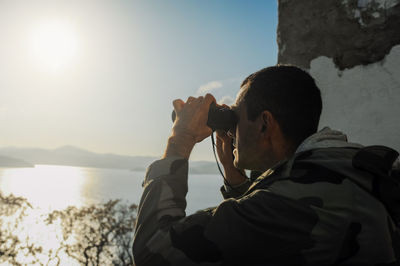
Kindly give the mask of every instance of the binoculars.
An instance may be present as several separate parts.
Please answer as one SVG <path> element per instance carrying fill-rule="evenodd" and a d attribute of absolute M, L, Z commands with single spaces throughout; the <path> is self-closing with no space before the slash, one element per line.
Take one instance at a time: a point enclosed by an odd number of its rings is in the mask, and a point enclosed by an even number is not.
<path fill-rule="evenodd" d="M 207 126 L 209 126 L 213 131 L 217 130 L 221 130 L 226 132 L 231 129 L 234 129 L 238 121 L 238 119 L 235 113 L 230 108 L 224 107 L 218 107 L 214 102 L 210 104 L 210 106 L 208 114 Z M 172 113 L 172 120 L 174 123 L 176 116 L 176 114 L 174 110 Z"/>

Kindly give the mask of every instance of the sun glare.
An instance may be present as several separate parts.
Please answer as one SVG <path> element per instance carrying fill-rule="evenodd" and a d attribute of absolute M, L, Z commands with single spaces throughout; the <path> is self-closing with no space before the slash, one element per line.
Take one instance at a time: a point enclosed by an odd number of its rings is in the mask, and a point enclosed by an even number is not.
<path fill-rule="evenodd" d="M 55 20 L 43 22 L 35 26 L 31 31 L 30 42 L 34 63 L 42 70 L 54 72 L 64 69 L 73 62 L 77 54 L 78 45 L 78 41 L 76 33 L 72 24 L 65 21 L 58 21 Z"/>
<path fill-rule="evenodd" d="M 88 178 L 82 168 L 66 166 L 42 165 L 37 165 L 33 168 L 12 168 L 0 169 L 0 175 L 2 178 L 0 185 L 1 190 L 5 195 L 13 194 L 27 198 L 34 206 L 38 206 L 46 210 L 62 209 L 71 205 L 79 207 L 84 204 L 82 197 L 83 189 L 84 185 Z"/>

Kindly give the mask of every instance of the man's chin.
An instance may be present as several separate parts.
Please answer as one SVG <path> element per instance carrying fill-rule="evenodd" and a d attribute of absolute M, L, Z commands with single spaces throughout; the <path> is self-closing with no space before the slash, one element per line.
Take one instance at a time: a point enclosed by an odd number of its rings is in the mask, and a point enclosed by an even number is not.
<path fill-rule="evenodd" d="M 235 157 L 234 162 L 233 160 L 233 165 L 237 168 L 243 170 L 249 170 L 262 171 L 260 170 L 256 167 L 255 167 L 247 162 L 239 160 L 239 158 Z"/>

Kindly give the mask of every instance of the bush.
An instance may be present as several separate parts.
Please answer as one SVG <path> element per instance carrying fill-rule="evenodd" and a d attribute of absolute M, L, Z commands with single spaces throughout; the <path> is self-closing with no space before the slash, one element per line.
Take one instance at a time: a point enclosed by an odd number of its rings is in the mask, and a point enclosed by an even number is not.
<path fill-rule="evenodd" d="M 3 196 L 0 192 L 0 214 L 3 218 L 0 222 L 0 263 L 8 263 L 14 265 L 30 264 L 49 265 L 62 265 L 65 259 L 76 261 L 77 264 L 90 265 L 133 265 L 133 257 L 131 251 L 137 208 L 135 204 L 129 205 L 123 204 L 118 200 L 111 200 L 103 204 L 92 205 L 79 208 L 71 206 L 63 210 L 57 210 L 45 215 L 43 219 L 36 217 L 38 223 L 42 223 L 44 227 L 49 229 L 45 233 L 51 233 L 50 226 L 60 228 L 54 233 L 59 245 L 45 248 L 38 243 L 31 240 L 36 238 L 28 233 L 27 235 L 22 234 L 27 216 L 26 211 L 33 208 L 26 199 L 12 196 Z"/>

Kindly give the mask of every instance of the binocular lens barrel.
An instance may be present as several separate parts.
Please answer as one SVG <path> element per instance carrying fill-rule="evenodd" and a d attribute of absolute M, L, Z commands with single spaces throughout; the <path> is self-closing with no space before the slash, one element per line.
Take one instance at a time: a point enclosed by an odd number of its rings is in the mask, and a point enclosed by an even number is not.
<path fill-rule="evenodd" d="M 207 124 L 213 131 L 218 130 L 228 131 L 229 130 L 235 128 L 238 119 L 237 118 L 236 114 L 231 109 L 224 107 L 217 107 L 215 103 L 213 102 L 210 106 L 208 115 L 208 119 Z M 172 119 L 173 123 L 175 121 L 176 115 L 175 111 L 173 111 L 172 114 Z"/>

